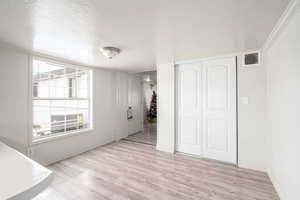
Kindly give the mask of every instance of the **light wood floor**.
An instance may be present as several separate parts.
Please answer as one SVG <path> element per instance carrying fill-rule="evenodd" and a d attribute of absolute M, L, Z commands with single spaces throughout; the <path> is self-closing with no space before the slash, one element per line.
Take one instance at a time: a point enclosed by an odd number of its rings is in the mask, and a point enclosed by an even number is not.
<path fill-rule="evenodd" d="M 126 140 L 135 142 L 147 144 L 152 145 L 156 145 L 157 141 L 157 131 L 156 124 L 147 124 L 145 125 L 144 126 L 144 130 L 143 132 L 139 132 L 131 135 L 126 138 Z"/>
<path fill-rule="evenodd" d="M 195 158 L 183 155 L 175 154 L 176 155 L 156 151 L 154 146 L 121 140 L 120 142 L 107 145 L 69 159 L 62 161 L 51 166 L 49 168 L 55 172 L 55 177 L 54 181 L 48 189 L 35 198 L 35 200 L 59 200 L 63 199 L 78 200 L 108 199 L 121 200 L 129 199 L 136 200 L 150 199 L 157 200 L 165 200 L 169 199 L 182 200 L 186 199 L 205 200 L 277 200 L 279 199 L 267 175 L 263 173 L 255 171 L 236 168 L 235 167 L 204 159 Z"/>

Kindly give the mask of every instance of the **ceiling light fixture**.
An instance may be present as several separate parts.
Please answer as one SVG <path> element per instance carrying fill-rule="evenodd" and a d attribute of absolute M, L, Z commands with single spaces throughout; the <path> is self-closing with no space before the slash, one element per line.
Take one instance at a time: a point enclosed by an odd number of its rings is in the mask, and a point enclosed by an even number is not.
<path fill-rule="evenodd" d="M 147 75 L 144 80 L 146 81 L 144 82 L 151 82 L 150 75 Z"/>
<path fill-rule="evenodd" d="M 121 50 L 119 48 L 107 46 L 108 47 L 104 47 L 100 49 L 101 53 L 106 57 L 110 59 L 111 59 L 117 55 L 120 54 Z"/>

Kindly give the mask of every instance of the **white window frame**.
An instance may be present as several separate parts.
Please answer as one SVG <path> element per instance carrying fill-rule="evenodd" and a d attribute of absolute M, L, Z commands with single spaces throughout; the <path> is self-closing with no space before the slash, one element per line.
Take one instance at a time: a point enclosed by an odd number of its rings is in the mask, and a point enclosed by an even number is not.
<path fill-rule="evenodd" d="M 89 133 L 93 131 L 93 71 L 91 68 L 70 64 L 63 62 L 58 61 L 51 59 L 38 56 L 30 56 L 29 59 L 29 92 L 28 111 L 29 115 L 28 126 L 28 143 L 31 147 L 33 145 L 51 141 L 73 136 L 80 134 Z M 33 105 L 35 98 L 34 100 L 33 93 L 33 61 L 35 60 L 45 61 L 56 65 L 58 65 L 66 67 L 85 70 L 89 71 L 88 82 L 89 82 L 88 87 L 88 106 L 89 124 L 88 128 L 87 128 L 71 131 L 66 132 L 58 133 L 48 136 L 36 138 L 34 138 L 33 133 L 33 118 L 34 116 L 33 111 L 34 105 Z M 50 99 L 52 100 L 67 100 L 64 98 L 52 98 Z M 69 99 L 80 100 L 80 98 L 67 98 Z M 49 99 L 51 98 L 40 98 L 38 99 Z M 85 100 L 87 99 L 85 98 L 81 98 Z"/>

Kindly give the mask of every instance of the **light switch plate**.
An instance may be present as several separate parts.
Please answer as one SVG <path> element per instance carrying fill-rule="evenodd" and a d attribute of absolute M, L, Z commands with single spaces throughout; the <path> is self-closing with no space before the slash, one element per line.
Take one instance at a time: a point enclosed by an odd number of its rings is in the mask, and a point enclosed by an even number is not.
<path fill-rule="evenodd" d="M 242 104 L 247 105 L 249 104 L 249 97 L 241 97 L 240 100 Z"/>

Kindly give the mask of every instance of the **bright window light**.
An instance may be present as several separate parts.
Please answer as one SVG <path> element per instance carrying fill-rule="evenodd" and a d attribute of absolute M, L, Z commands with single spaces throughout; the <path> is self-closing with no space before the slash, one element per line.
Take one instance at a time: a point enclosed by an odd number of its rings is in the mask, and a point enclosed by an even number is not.
<path fill-rule="evenodd" d="M 32 87 L 33 109 L 33 140 L 48 137 L 80 131 L 91 128 L 91 90 L 90 92 L 91 84 L 91 70 L 79 68 L 65 64 L 48 61 L 34 57 L 32 65 L 33 66 L 32 73 Z"/>

